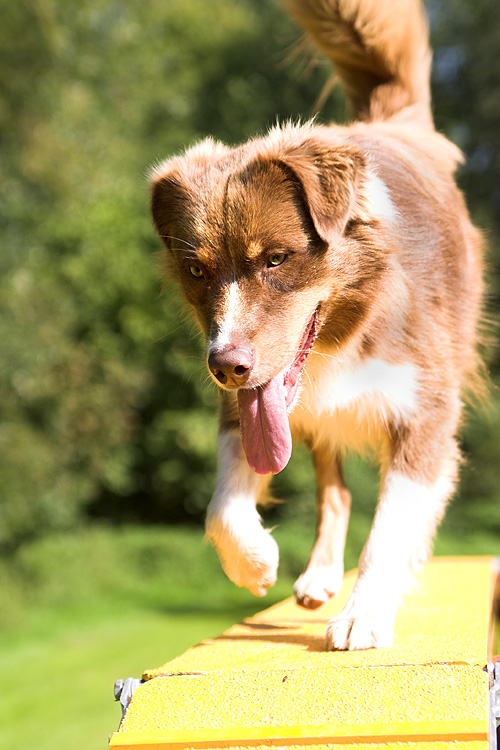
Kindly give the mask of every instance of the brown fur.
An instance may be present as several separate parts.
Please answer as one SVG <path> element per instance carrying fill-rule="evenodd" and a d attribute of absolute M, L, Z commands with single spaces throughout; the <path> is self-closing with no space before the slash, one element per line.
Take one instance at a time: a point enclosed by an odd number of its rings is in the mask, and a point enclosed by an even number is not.
<path fill-rule="evenodd" d="M 387 415 L 366 428 L 360 441 L 376 445 L 384 478 L 397 473 L 422 486 L 433 487 L 446 470 L 452 482 L 458 459 L 455 435 L 460 416 L 463 391 L 477 370 L 476 331 L 482 296 L 480 237 L 470 222 L 464 202 L 452 178 L 461 154 L 432 127 L 429 75 L 431 57 L 427 41 L 427 25 L 418 0 L 380 0 L 287 0 L 286 6 L 334 63 L 358 121 L 349 126 L 285 125 L 232 150 L 209 139 L 157 167 L 153 176 L 152 212 L 155 224 L 166 245 L 171 265 L 207 339 L 208 353 L 220 354 L 222 332 L 232 314 L 230 352 L 251 356 L 251 366 L 227 381 L 221 417 L 222 434 L 234 431 L 239 421 L 234 394 L 239 385 L 252 389 L 262 385 L 290 364 L 313 312 L 319 309 L 319 331 L 304 377 L 318 378 L 318 356 L 326 363 L 381 361 L 394 365 L 410 363 L 418 374 L 418 408 L 406 418 Z M 354 436 L 363 418 L 340 410 L 333 437 L 326 439 L 323 427 L 301 409 L 301 400 L 289 417 L 294 437 L 305 440 L 313 451 L 318 482 L 318 540 L 305 572 L 341 564 L 350 497 L 341 477 L 340 454 L 344 444 L 359 447 Z M 312 595 L 297 595 L 305 606 L 319 605 Z M 270 267 L 270 257 L 285 253 L 285 262 Z M 413 567 L 424 553 L 415 549 L 408 564 Z M 446 497 L 434 514 L 432 530 L 442 514 Z M 234 289 L 238 288 L 238 310 L 232 310 Z M 390 221 L 384 213 L 384 205 L 395 212 Z M 211 373 L 224 385 L 215 366 Z M 367 544 L 362 566 L 371 554 Z M 386 200 L 379 184 L 387 188 Z"/>

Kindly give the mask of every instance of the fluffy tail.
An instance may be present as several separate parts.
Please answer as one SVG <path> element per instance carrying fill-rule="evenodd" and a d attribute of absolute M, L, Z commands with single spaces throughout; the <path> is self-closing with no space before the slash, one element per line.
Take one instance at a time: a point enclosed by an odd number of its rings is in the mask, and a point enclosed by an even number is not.
<path fill-rule="evenodd" d="M 420 0 L 284 0 L 286 8 L 314 40 L 319 49 L 333 62 L 356 118 L 367 121 L 384 120 L 394 118 L 417 121 L 432 127 L 430 92 L 431 53 L 429 49 L 427 20 Z"/>

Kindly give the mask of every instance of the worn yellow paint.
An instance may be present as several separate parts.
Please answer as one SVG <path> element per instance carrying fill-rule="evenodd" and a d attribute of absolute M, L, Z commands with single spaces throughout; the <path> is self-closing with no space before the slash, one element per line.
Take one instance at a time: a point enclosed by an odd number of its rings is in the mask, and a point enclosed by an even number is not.
<path fill-rule="evenodd" d="M 324 652 L 323 635 L 327 619 L 340 611 L 355 581 L 355 572 L 346 575 L 341 595 L 314 613 L 299 608 L 289 599 L 231 628 L 219 638 L 208 640 L 160 667 L 144 672 L 145 683 L 136 692 L 119 730 L 111 739 L 110 748 L 153 748 L 304 747 L 390 747 L 487 749 L 488 703 L 488 680 L 485 671 L 493 578 L 490 558 L 441 558 L 429 563 L 398 616 L 394 647 L 354 652 Z"/>

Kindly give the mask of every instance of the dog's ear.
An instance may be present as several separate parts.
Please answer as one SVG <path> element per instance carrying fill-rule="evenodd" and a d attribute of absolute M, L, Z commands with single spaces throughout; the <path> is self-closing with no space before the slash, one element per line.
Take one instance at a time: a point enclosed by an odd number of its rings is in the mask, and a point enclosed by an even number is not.
<path fill-rule="evenodd" d="M 328 143 L 327 139 L 311 138 L 290 148 L 280 155 L 280 160 L 293 174 L 297 181 L 317 233 L 329 245 L 343 233 L 354 212 L 356 201 L 365 171 L 366 165 L 363 153 L 353 146 L 343 144 L 335 146 Z"/>
<path fill-rule="evenodd" d="M 229 149 L 222 144 L 211 139 L 207 138 L 186 151 L 184 155 L 165 160 L 153 169 L 151 175 L 151 210 L 154 223 L 158 233 L 169 248 L 173 224 L 185 223 L 189 224 L 193 211 L 194 204 L 202 191 L 206 190 L 207 176 L 212 168 L 216 170 L 224 156 L 228 153 Z"/>
<path fill-rule="evenodd" d="M 164 163 L 161 170 L 157 168 L 153 176 L 151 198 L 151 211 L 154 224 L 159 236 L 167 247 L 171 247 L 172 233 L 172 222 L 174 217 L 180 215 L 187 196 L 179 175 L 176 170 L 168 167 L 168 163 Z"/>

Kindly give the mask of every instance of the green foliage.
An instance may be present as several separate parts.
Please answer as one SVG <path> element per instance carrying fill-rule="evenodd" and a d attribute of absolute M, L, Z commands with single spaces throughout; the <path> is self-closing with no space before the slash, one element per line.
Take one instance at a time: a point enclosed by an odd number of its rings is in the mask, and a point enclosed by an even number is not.
<path fill-rule="evenodd" d="M 147 173 L 150 165 L 208 134 L 232 144 L 264 130 L 278 119 L 309 117 L 330 70 L 322 61 L 308 69 L 290 54 L 298 34 L 274 0 L 149 0 L 143 3 L 102 0 L 39 0 L 35 3 L 0 1 L 0 146 L 2 153 L 0 292 L 0 404 L 0 547 L 10 549 L 51 529 L 68 529 L 88 517 L 151 521 L 199 520 L 210 495 L 215 465 L 216 393 L 206 381 L 202 349 L 174 288 L 162 289 L 157 252 L 160 248 L 149 219 Z M 461 176 L 480 222 L 492 228 L 493 258 L 497 252 L 500 65 L 495 51 L 500 22 L 496 0 L 429 4 L 436 45 L 436 114 L 439 125 L 458 141 L 472 159 Z M 484 421 L 472 422 L 465 444 L 481 481 L 482 517 L 487 518 L 497 493 L 491 461 L 500 432 L 498 416 L 484 428 Z M 279 481 L 279 494 L 309 508 L 314 497 L 308 461 L 300 451 L 296 462 Z M 320 117 L 326 121 L 344 116 L 343 98 L 334 91 Z M 469 478 L 459 508 L 477 494 L 475 482 Z"/>

